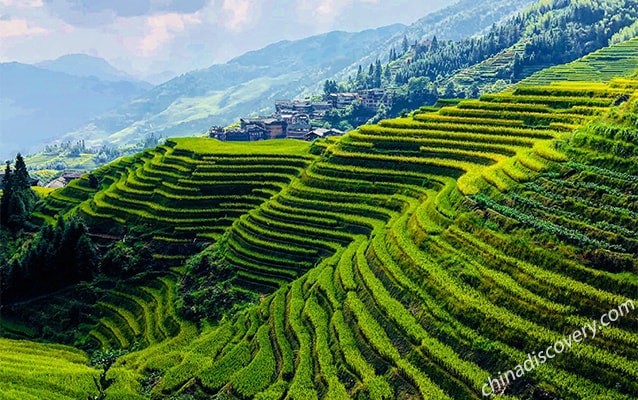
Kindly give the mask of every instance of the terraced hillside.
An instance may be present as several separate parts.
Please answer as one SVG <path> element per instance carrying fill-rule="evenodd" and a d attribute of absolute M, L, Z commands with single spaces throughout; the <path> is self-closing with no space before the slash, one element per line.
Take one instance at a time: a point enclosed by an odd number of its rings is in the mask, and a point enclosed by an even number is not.
<path fill-rule="evenodd" d="M 73 348 L 57 345 L 47 345 L 30 342 L 5 339 L 0 338 L 0 398 L 10 400 L 47 399 L 56 400 L 84 399 L 99 395 L 99 390 L 95 380 L 99 379 L 100 371 L 89 367 L 89 361 L 85 354 Z"/>
<path fill-rule="evenodd" d="M 217 260 L 237 272 L 230 285 L 261 298 L 259 304 L 197 328 L 174 314 L 176 270 L 144 287 L 112 295 L 99 304 L 104 313 L 92 336 L 99 346 L 125 347 L 137 341 L 142 348 L 122 357 L 108 370 L 107 398 L 180 397 L 208 398 L 216 394 L 232 398 L 293 399 L 330 398 L 482 398 L 485 390 L 518 398 L 598 398 L 631 399 L 638 390 L 638 314 L 626 301 L 638 302 L 638 253 L 636 230 L 638 80 L 622 79 L 608 83 L 561 83 L 544 86 L 519 86 L 513 91 L 495 95 L 362 128 L 342 138 L 302 145 L 262 143 L 256 148 L 236 144 L 231 147 L 204 139 L 179 140 L 97 172 L 102 190 L 84 197 L 73 187 L 50 197 L 63 203 L 46 202 L 44 213 L 65 212 L 73 207 L 105 226 L 142 221 L 162 233 L 154 239 L 182 246 L 198 237 L 216 240 Z M 510 381 L 489 382 L 580 328 L 612 309 L 624 313 L 613 325 Z M 87 188 L 88 176 L 76 185 Z"/>
<path fill-rule="evenodd" d="M 638 67 L 638 36 L 627 41 L 610 46 L 597 51 L 571 63 L 551 67 L 538 72 L 522 81 L 521 84 L 528 85 L 544 85 L 558 81 L 573 81 L 578 82 L 587 81 L 608 82 L 615 78 L 624 77 L 633 74 Z"/>
<path fill-rule="evenodd" d="M 68 187 L 51 195 L 44 204 L 41 213 L 48 217 L 78 208 L 80 213 L 96 226 L 107 222 L 107 231 L 128 225 L 149 225 L 155 233 L 153 237 L 158 249 L 157 258 L 179 262 L 193 252 L 182 249 L 198 239 L 214 240 L 236 219 L 270 198 L 304 170 L 313 158 L 307 151 L 309 144 L 296 141 L 285 141 L 279 144 L 261 143 L 255 146 L 252 153 L 243 153 L 231 144 L 188 138 L 168 140 L 165 145 L 144 152 L 132 158 L 124 158 L 93 173 L 95 180 L 93 186 L 89 175 L 71 183 Z"/>

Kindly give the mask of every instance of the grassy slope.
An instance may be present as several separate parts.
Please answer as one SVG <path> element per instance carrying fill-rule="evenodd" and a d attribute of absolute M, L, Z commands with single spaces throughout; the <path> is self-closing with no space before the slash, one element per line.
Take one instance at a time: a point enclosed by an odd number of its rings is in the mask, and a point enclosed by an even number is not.
<path fill-rule="evenodd" d="M 99 379 L 100 371 L 88 366 L 89 360 L 84 353 L 76 349 L 59 345 L 48 345 L 0 338 L 0 396 L 4 399 L 83 399 L 100 394 L 93 379 Z"/>
<path fill-rule="evenodd" d="M 615 78 L 631 76 L 638 67 L 638 37 L 604 48 L 573 62 L 567 64 L 551 67 L 538 72 L 522 81 L 521 84 L 528 85 L 543 85 L 558 81 L 585 81 L 608 82 Z"/>
<path fill-rule="evenodd" d="M 175 150 L 183 150 L 200 154 L 231 155 L 257 154 L 264 155 L 278 155 L 301 156 L 307 154 L 310 148 L 310 143 L 296 140 L 287 139 L 274 141 L 270 140 L 251 143 L 231 142 L 220 142 L 215 139 L 197 138 L 180 138 L 178 139 L 170 139 L 176 143 Z"/>

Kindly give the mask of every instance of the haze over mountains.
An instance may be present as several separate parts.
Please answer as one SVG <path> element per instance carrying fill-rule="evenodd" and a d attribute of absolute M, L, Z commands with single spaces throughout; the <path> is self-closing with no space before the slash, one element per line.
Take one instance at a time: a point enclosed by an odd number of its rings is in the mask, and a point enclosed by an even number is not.
<path fill-rule="evenodd" d="M 96 116 L 140 96 L 153 86 L 148 83 L 139 81 L 117 70 L 101 59 L 83 55 L 69 55 L 53 61 L 44 62 L 37 65 L 29 65 L 15 62 L 0 64 L 0 158 L 9 157 L 19 151 L 26 152 L 40 150 L 43 144 L 54 140 L 70 130 L 87 123 Z"/>
<path fill-rule="evenodd" d="M 147 82 L 141 81 L 123 71 L 117 69 L 110 64 L 105 59 L 84 54 L 70 54 L 58 58 L 54 60 L 41 61 L 33 66 L 52 71 L 59 72 L 74 76 L 87 78 L 94 77 L 100 80 L 117 82 L 122 81 L 128 81 L 133 83 L 137 83 L 140 88 L 146 89 L 150 89 L 154 86 Z"/>

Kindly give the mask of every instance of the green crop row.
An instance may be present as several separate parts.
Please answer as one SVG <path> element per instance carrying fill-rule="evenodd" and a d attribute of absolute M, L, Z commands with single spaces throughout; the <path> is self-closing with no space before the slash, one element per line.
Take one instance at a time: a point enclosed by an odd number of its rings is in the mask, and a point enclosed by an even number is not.
<path fill-rule="evenodd" d="M 265 217 L 259 210 L 255 210 L 248 213 L 250 219 L 261 225 L 282 233 L 293 232 L 296 236 L 309 237 L 314 240 L 323 239 L 326 241 L 341 243 L 347 243 L 352 240 L 352 236 L 338 230 L 334 230 L 299 224 L 298 223 L 282 222 Z"/>
<path fill-rule="evenodd" d="M 492 102 L 477 100 L 466 100 L 461 102 L 456 106 L 460 109 L 480 109 L 506 111 L 527 112 L 536 112 L 549 113 L 557 111 L 544 104 L 538 104 L 520 103 L 516 102 L 516 95 L 511 97 L 512 102 Z"/>
<path fill-rule="evenodd" d="M 239 220 L 239 222 L 243 228 L 249 231 L 253 234 L 265 240 L 271 240 L 282 244 L 295 246 L 303 248 L 314 249 L 322 249 L 331 252 L 335 250 L 338 245 L 326 240 L 298 236 L 294 234 L 284 233 L 272 230 L 263 225 L 250 215 L 243 215 Z"/>
<path fill-rule="evenodd" d="M 251 245 L 259 248 L 266 249 L 277 254 L 287 255 L 296 259 L 300 259 L 313 258 L 317 256 L 317 250 L 293 246 L 261 239 L 258 235 L 254 234 L 251 230 L 247 229 L 244 225 L 236 222 L 233 226 L 232 233 L 238 235 L 243 240 Z"/>
<path fill-rule="evenodd" d="M 294 375 L 294 356 L 292 348 L 286 334 L 285 326 L 286 312 L 286 295 L 288 287 L 284 286 L 275 293 L 271 302 L 271 330 L 274 331 L 274 340 L 278 346 L 281 362 L 279 376 L 281 380 L 287 381 Z"/>
<path fill-rule="evenodd" d="M 544 139 L 556 137 L 557 133 L 551 130 L 493 127 L 480 125 L 434 124 L 424 129 L 394 128 L 390 128 L 373 125 L 360 127 L 359 131 L 366 135 L 383 136 L 387 136 L 391 138 L 410 137 L 448 140 L 467 141 L 475 140 L 479 142 L 493 144 L 530 146 L 536 141 L 534 139 Z"/>
<path fill-rule="evenodd" d="M 328 316 L 324 309 L 319 305 L 315 296 L 310 296 L 305 303 L 304 313 L 309 319 L 314 329 L 315 335 L 315 352 L 319 366 L 319 371 L 327 383 L 328 387 L 327 393 L 323 398 L 333 400 L 344 399 L 349 397 L 345 387 L 339 380 L 337 371 L 329 344 L 328 321 Z"/>
<path fill-rule="evenodd" d="M 353 233 L 367 232 L 372 229 L 372 223 L 373 219 L 387 219 L 390 213 L 388 210 L 372 206 L 363 205 L 363 210 L 359 210 L 354 204 L 348 203 L 333 203 L 326 201 L 303 199 L 286 193 L 282 193 L 275 199 L 268 203 L 269 206 L 283 212 L 299 212 L 300 209 L 307 215 L 319 216 L 336 220 L 348 226 L 347 232 L 353 231 Z M 359 215 L 364 214 L 364 216 Z"/>
<path fill-rule="evenodd" d="M 100 371 L 89 367 L 89 359 L 84 353 L 66 346 L 44 344 L 0 338 L 0 397 L 21 399 L 30 398 L 62 399 L 85 398 L 97 396 L 99 392 L 94 380 L 99 378 Z"/>
<path fill-rule="evenodd" d="M 386 379 L 382 376 L 377 376 L 375 370 L 362 356 L 353 333 L 344 318 L 343 313 L 339 310 L 335 310 L 331 321 L 337 333 L 339 341 L 339 346 L 344 355 L 345 361 L 359 376 L 365 386 L 371 400 L 393 399 L 394 395 L 393 391 Z"/>
<path fill-rule="evenodd" d="M 519 127 L 524 129 L 524 121 L 517 118 L 515 119 L 506 119 L 501 117 L 493 118 L 484 115 L 478 116 L 465 115 L 462 113 L 458 113 L 458 115 L 442 114 L 434 114 L 431 113 L 427 114 L 418 114 L 414 116 L 415 121 L 428 122 L 435 124 L 454 124 L 467 125 L 490 126 Z"/>
<path fill-rule="evenodd" d="M 598 107 L 608 107 L 612 104 L 612 99 L 584 96 L 557 96 L 545 94 L 535 95 L 523 95 L 519 94 L 515 95 L 499 94 L 486 94 L 480 97 L 482 101 L 499 103 L 501 102 L 508 103 L 513 102 L 527 104 L 542 104 L 554 108 L 568 109 L 575 106 Z"/>
<path fill-rule="evenodd" d="M 456 374 L 460 379 L 478 393 L 488 376 L 487 372 L 483 371 L 476 365 L 461 359 L 453 350 L 429 335 L 409 311 L 397 300 L 393 297 L 376 277 L 370 268 L 366 259 L 364 247 L 359 247 L 356 256 L 357 262 L 356 264 L 366 286 L 370 291 L 376 303 L 383 311 L 412 341 L 421 345 L 423 350 L 445 371 Z"/>
<path fill-rule="evenodd" d="M 564 113 L 556 114 L 552 114 L 536 112 L 524 112 L 502 111 L 476 109 L 470 110 L 465 109 L 463 110 L 451 108 L 447 108 L 440 111 L 442 115 L 451 116 L 461 116 L 477 118 L 483 118 L 490 117 L 495 119 L 499 118 L 506 119 L 518 119 L 523 121 L 526 126 L 548 126 L 552 122 L 565 122 L 580 123 L 587 118 L 579 114 L 570 114 Z"/>
<path fill-rule="evenodd" d="M 314 376 L 312 344 L 312 339 L 305 325 L 302 321 L 302 314 L 305 304 L 302 292 L 302 280 L 297 280 L 291 284 L 289 295 L 288 320 L 294 335 L 299 345 L 295 375 L 292 379 L 288 393 L 288 398 L 295 400 L 314 400 L 318 398 L 314 383 Z"/>
<path fill-rule="evenodd" d="M 549 95 L 563 97 L 588 97 L 613 98 L 627 93 L 627 89 L 609 87 L 602 83 L 583 82 L 577 83 L 567 83 L 559 82 L 548 86 L 518 86 L 513 93 L 518 97 L 519 95 L 524 96 L 533 96 L 537 95 L 544 96 Z"/>
<path fill-rule="evenodd" d="M 423 398 L 430 399 L 451 399 L 423 373 L 406 359 L 402 357 L 398 350 L 394 347 L 390 339 L 387 335 L 385 331 L 372 316 L 358 297 L 356 293 L 352 291 L 347 293 L 347 298 L 345 304 L 348 309 L 352 311 L 363 334 L 376 351 L 395 365 L 403 375 L 415 384 Z"/>
<path fill-rule="evenodd" d="M 477 135 L 472 135 L 472 140 L 464 140 L 458 137 L 433 138 L 429 137 L 415 137 L 411 136 L 407 137 L 363 135 L 355 132 L 349 135 L 355 137 L 372 142 L 375 149 L 393 150 L 408 149 L 418 149 L 419 147 L 444 148 L 450 148 L 455 150 L 478 151 L 482 151 L 501 154 L 511 156 L 515 154 L 512 144 L 502 144 L 498 143 L 494 144 L 480 141 Z"/>
<path fill-rule="evenodd" d="M 541 231 L 553 234 L 567 241 L 583 246 L 587 246 L 602 247 L 610 250 L 622 252 L 624 250 L 621 246 L 604 242 L 596 239 L 593 239 L 579 232 L 544 220 L 540 220 L 527 214 L 521 212 L 517 209 L 502 205 L 497 203 L 488 197 L 480 194 L 474 198 L 477 202 L 502 214 L 508 217 L 515 219 L 525 225 L 530 226 Z"/>
<path fill-rule="evenodd" d="M 228 245 L 236 254 L 242 258 L 247 258 L 255 262 L 269 266 L 290 269 L 297 271 L 305 271 L 311 268 L 312 264 L 295 260 L 291 260 L 286 258 L 276 257 L 259 251 L 260 248 L 249 244 L 241 239 L 241 237 L 236 237 L 231 235 L 228 239 Z"/>
<path fill-rule="evenodd" d="M 210 366 L 201 371 L 201 382 L 204 387 L 209 390 L 217 391 L 231 381 L 234 375 L 251 362 L 251 354 L 249 345 L 246 341 L 242 341 L 236 345 L 224 355 Z"/>
<path fill-rule="evenodd" d="M 262 325 L 257 332 L 257 338 L 259 346 L 259 350 L 250 363 L 250 364 L 233 376 L 231 383 L 234 390 L 242 396 L 250 398 L 267 388 L 275 376 L 276 364 L 275 356 L 271 346 L 269 325 Z"/>
<path fill-rule="evenodd" d="M 223 348 L 231 339 L 234 332 L 230 324 L 224 324 L 218 329 L 199 338 L 191 346 L 191 351 L 186 355 L 181 363 L 166 372 L 162 380 L 162 390 L 169 393 L 178 389 L 194 376 L 198 376 L 203 369 L 211 365 L 216 356 L 221 352 Z"/>
<path fill-rule="evenodd" d="M 395 229 L 393 232 L 399 246 L 403 250 L 405 255 L 411 259 L 430 276 L 434 279 L 434 284 L 449 291 L 451 295 L 455 297 L 466 307 L 472 308 L 485 316 L 481 319 L 487 321 L 491 320 L 495 323 L 499 323 L 518 333 L 527 337 L 529 343 L 536 341 L 538 345 L 556 342 L 560 337 L 560 333 L 541 329 L 536 324 L 491 303 L 481 300 L 482 295 L 467 287 L 461 288 L 455 280 L 433 260 L 428 260 L 425 256 L 408 237 L 405 229 Z M 577 348 L 573 348 L 574 357 L 582 362 L 594 362 L 604 368 L 611 368 L 624 376 L 638 375 L 638 368 L 634 368 L 635 362 L 622 357 L 612 357 L 608 351 L 587 344 L 583 344 Z M 401 217 L 404 221 L 407 217 Z"/>

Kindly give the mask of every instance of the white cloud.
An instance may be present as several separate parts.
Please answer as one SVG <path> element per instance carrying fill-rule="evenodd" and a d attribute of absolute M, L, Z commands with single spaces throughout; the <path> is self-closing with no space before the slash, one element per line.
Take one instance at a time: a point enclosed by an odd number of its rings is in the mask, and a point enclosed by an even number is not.
<path fill-rule="evenodd" d="M 0 4 L 1 4 L 7 7 L 26 8 L 38 8 L 43 7 L 44 4 L 42 0 L 0 0 Z"/>
<path fill-rule="evenodd" d="M 32 26 L 27 20 L 23 19 L 13 19 L 11 20 L 0 20 L 0 38 L 19 37 L 35 35 L 47 33 L 49 31 L 39 26 Z"/>
<path fill-rule="evenodd" d="M 226 27 L 234 31 L 241 31 L 244 26 L 251 20 L 251 12 L 256 4 L 251 0 L 224 0 L 222 10 L 229 14 L 229 18 L 224 19 L 222 22 Z"/>
<path fill-rule="evenodd" d="M 185 30 L 188 25 L 199 24 L 203 22 L 197 14 L 189 14 L 167 13 L 169 14 L 154 15 L 146 18 L 146 25 L 150 28 L 150 32 L 141 40 L 140 49 L 145 55 L 150 55 L 156 52 L 163 45 L 177 34 Z"/>
<path fill-rule="evenodd" d="M 332 18 L 338 16 L 343 9 L 350 7 L 358 3 L 362 3 L 375 4 L 381 0 L 311 0 L 305 0 L 300 3 L 300 8 L 304 10 L 308 10 L 318 14 L 319 18 Z"/>

